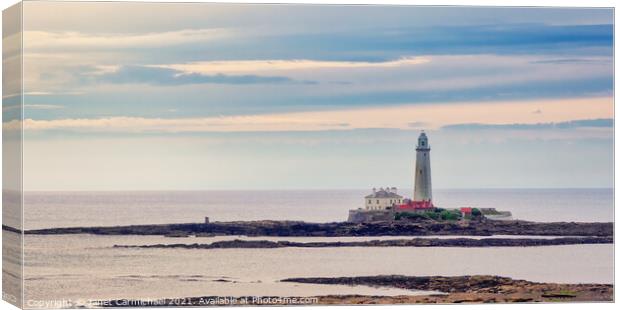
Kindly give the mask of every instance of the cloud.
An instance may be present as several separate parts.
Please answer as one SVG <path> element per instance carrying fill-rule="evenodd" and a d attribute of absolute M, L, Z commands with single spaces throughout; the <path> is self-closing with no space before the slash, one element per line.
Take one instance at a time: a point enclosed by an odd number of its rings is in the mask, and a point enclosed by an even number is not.
<path fill-rule="evenodd" d="M 396 59 L 377 62 L 353 61 L 342 62 L 336 61 L 304 60 L 304 65 L 355 65 L 355 69 L 340 68 L 327 69 L 233 72 L 235 61 L 225 61 L 228 72 L 219 74 L 195 73 L 145 65 L 123 66 L 119 64 L 99 63 L 76 63 L 67 58 L 49 60 L 49 66 L 42 66 L 31 72 L 27 81 L 28 89 L 37 91 L 44 96 L 28 98 L 27 102 L 40 104 L 61 103 L 68 107 L 54 117 L 77 118 L 118 115 L 120 108 L 124 116 L 168 117 L 165 109 L 178 108 L 176 116 L 184 117 L 326 110 L 353 108 L 382 107 L 409 104 L 475 102 L 546 100 L 550 98 L 586 98 L 613 95 L 613 67 L 606 64 L 612 57 L 581 57 L 594 62 L 588 65 L 574 65 L 567 63 L 555 65 L 530 63 L 537 60 L 558 59 L 554 56 L 544 55 L 500 56 L 495 55 L 419 56 L 430 61 L 424 64 L 406 65 Z M 274 66 L 294 67 L 295 61 L 278 60 Z M 40 72 L 56 74 L 51 78 L 42 79 Z M 68 93 L 84 94 L 79 96 L 55 96 Z M 272 61 L 255 60 L 262 66 Z M 332 81 L 347 81 L 336 86 Z M 534 112 L 541 108 L 534 106 L 530 112 Z M 49 118 L 40 114 L 31 116 Z"/>
<path fill-rule="evenodd" d="M 61 105 L 45 104 L 25 104 L 24 107 L 26 109 L 43 110 L 47 110 L 64 109 L 65 107 Z"/>
<path fill-rule="evenodd" d="M 397 102 L 433 100 L 467 100 L 510 99 L 499 94 L 508 94 L 513 99 L 532 97 L 592 96 L 594 92 L 611 91 L 613 82 L 613 54 L 601 52 L 601 48 L 611 50 L 611 43 L 607 44 L 609 26 L 486 25 L 482 26 L 422 28 L 418 27 L 392 27 L 380 26 L 341 32 L 317 33 L 304 32 L 283 34 L 279 32 L 259 33 L 249 28 L 221 29 L 224 40 L 200 40 L 211 28 L 140 34 L 93 34 L 83 33 L 68 36 L 115 42 L 119 48 L 98 48 L 96 44 L 87 42 L 81 47 L 57 47 L 48 51 L 26 48 L 26 59 L 29 64 L 24 72 L 24 79 L 31 89 L 54 92 L 82 90 L 87 91 L 100 85 L 82 85 L 80 77 L 70 72 L 74 66 L 97 67 L 91 75 L 110 76 L 123 65 L 140 65 L 151 68 L 176 70 L 187 76 L 158 84 L 155 78 L 146 83 L 153 85 L 209 83 L 257 83 L 253 76 L 277 77 L 271 81 L 260 78 L 260 82 L 281 83 L 285 78 L 309 84 L 314 80 L 324 85 L 321 89 L 313 88 L 311 95 L 282 99 L 296 103 L 310 96 L 309 101 L 324 101 L 331 105 L 339 97 L 359 95 L 361 101 L 373 96 L 372 101 L 381 100 L 379 92 L 384 92 L 387 99 L 402 97 Z M 122 36 L 147 41 L 144 46 L 128 46 Z M 266 100 L 279 100 L 288 90 L 282 89 Z M 209 82 L 191 74 L 214 76 Z M 510 52 L 498 52 L 496 46 L 509 47 Z M 230 79 L 227 75 L 243 75 L 243 78 Z M 167 36 L 180 37 L 170 41 L 167 47 Z M 541 39 L 543 33 L 549 36 L 549 42 Z M 573 85 L 565 86 L 565 80 L 570 80 Z M 151 46 L 159 41 L 162 46 Z M 260 94 L 253 98 L 266 98 Z M 336 86 L 333 81 L 342 81 Z"/>
<path fill-rule="evenodd" d="M 209 29 L 189 29 L 174 31 L 146 33 L 105 34 L 99 33 L 63 32 L 29 31 L 24 31 L 24 49 L 28 51 L 42 49 L 61 49 L 65 50 L 78 49 L 98 49 L 105 48 L 109 49 L 128 48 L 150 48 L 210 41 L 230 36 L 233 32 L 229 29 L 213 28 Z"/>
<path fill-rule="evenodd" d="M 329 69 L 344 69 L 369 68 L 392 68 L 416 65 L 428 63 L 432 60 L 427 57 L 403 57 L 399 59 L 373 62 L 363 61 L 328 61 L 305 59 L 281 60 L 243 60 L 221 61 L 213 61 L 195 62 L 179 64 L 155 65 L 151 67 L 167 68 L 189 73 L 214 74 L 219 73 L 235 73 L 250 72 L 273 71 L 306 70 Z"/>
<path fill-rule="evenodd" d="M 431 126 L 432 125 L 427 122 L 415 121 L 417 122 L 411 122 L 407 124 L 408 126 L 409 127 L 415 129 L 423 129 L 423 128 Z"/>
<path fill-rule="evenodd" d="M 454 130 L 483 130 L 487 129 L 500 130 L 529 130 L 552 129 L 564 129 L 587 128 L 612 128 L 613 126 L 614 120 L 610 118 L 605 118 L 603 119 L 588 119 L 576 120 L 561 122 L 536 123 L 534 124 L 517 123 L 511 124 L 491 124 L 471 123 L 447 125 L 442 127 L 441 129 Z"/>
<path fill-rule="evenodd" d="M 512 126 L 519 124 L 560 123 L 559 127 L 565 126 L 600 127 L 607 123 L 598 119 L 607 119 L 613 115 L 613 101 L 611 97 L 521 102 L 495 102 L 472 104 L 471 103 L 411 105 L 387 107 L 358 108 L 328 111 L 299 112 L 270 114 L 207 117 L 177 118 L 150 118 L 125 116 L 101 118 L 83 118 L 44 120 L 25 119 L 24 129 L 37 131 L 54 130 L 66 130 L 80 132 L 125 132 L 148 133 L 210 132 L 293 131 L 309 131 L 342 130 L 371 128 L 412 129 L 411 125 L 425 124 L 425 129 L 458 129 L 459 124 L 470 124 L 464 128 L 491 126 Z M 19 123 L 6 122 L 3 127 L 8 130 L 19 128 Z M 545 108 L 545 114 L 533 116 L 531 110 L 537 107 Z M 583 121 L 590 118 L 594 121 Z"/>
<path fill-rule="evenodd" d="M 530 64 L 550 64 L 554 65 L 571 64 L 586 64 L 584 65 L 593 64 L 611 64 L 613 60 L 609 59 L 603 59 L 581 58 L 560 58 L 558 59 L 550 59 L 531 61 Z"/>
<path fill-rule="evenodd" d="M 163 85 L 175 85 L 198 84 L 212 83 L 213 84 L 255 84 L 290 83 L 295 83 L 312 84 L 312 81 L 296 81 L 287 77 L 279 76 L 238 75 L 231 75 L 221 74 L 207 75 L 196 73 L 184 73 L 174 69 L 139 66 L 123 66 L 114 71 L 103 73 L 98 72 L 90 77 L 97 82 L 105 82 L 119 84 L 128 84 L 135 83 L 140 84 Z"/>
<path fill-rule="evenodd" d="M 92 119 L 33 120 L 28 118 L 24 122 L 24 128 L 31 130 L 70 130 L 104 132 L 166 132 L 170 133 L 183 132 L 223 132 L 246 131 L 278 131 L 301 130 L 321 130 L 337 128 L 346 128 L 349 124 L 334 121 L 306 118 L 301 115 L 297 117 L 292 115 L 266 115 L 264 116 L 241 116 L 225 117 L 168 119 L 160 118 L 125 117 L 113 117 Z M 17 121 L 12 121 L 4 124 L 4 130 L 17 130 L 21 124 Z"/>
<path fill-rule="evenodd" d="M 428 26 L 378 25 L 366 26 L 346 31 L 328 31 L 321 33 L 313 33 L 303 32 L 250 37 L 248 41 L 240 44 L 244 46 L 252 46 L 252 49 L 238 48 L 228 54 L 228 58 L 249 59 L 257 53 L 253 49 L 268 49 L 269 58 L 289 58 L 293 57 L 304 58 L 337 59 L 350 58 L 380 60 L 401 57 L 404 51 L 410 55 L 489 54 L 515 55 L 532 54 L 561 54 L 571 58 L 580 55 L 613 55 L 613 21 L 609 20 L 609 24 L 593 25 L 549 25 L 544 22 L 533 24 L 508 24 L 491 21 L 486 25 Z"/>

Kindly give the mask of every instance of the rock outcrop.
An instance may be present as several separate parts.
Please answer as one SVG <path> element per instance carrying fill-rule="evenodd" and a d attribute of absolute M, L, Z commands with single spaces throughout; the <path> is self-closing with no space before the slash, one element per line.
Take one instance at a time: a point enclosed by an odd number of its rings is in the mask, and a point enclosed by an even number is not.
<path fill-rule="evenodd" d="M 278 248 L 291 247 L 314 248 L 341 247 L 521 247 L 562 245 L 581 244 L 609 244 L 613 243 L 613 237 L 570 237 L 568 238 L 538 239 L 522 238 L 487 238 L 481 239 L 461 238 L 449 239 L 425 238 L 386 240 L 356 241 L 346 242 L 305 242 L 283 241 L 253 240 L 243 240 L 221 241 L 210 243 L 201 244 L 197 243 L 189 244 L 164 244 L 142 245 L 115 245 L 116 248 L 169 248 L 192 249 L 215 249 L 238 248 Z"/>
<path fill-rule="evenodd" d="M 360 296 L 327 296 L 322 299 L 322 303 L 366 303 L 370 299 L 371 303 L 459 303 L 466 302 L 476 303 L 499 302 L 539 302 L 562 301 L 613 301 L 613 284 L 571 284 L 539 283 L 496 276 L 484 275 L 446 277 L 442 276 L 414 276 L 388 275 L 386 276 L 352 277 L 324 278 L 292 278 L 281 280 L 285 282 L 349 285 L 362 285 L 426 291 L 435 291 L 443 294 L 430 294 L 426 296 L 415 296 L 379 297 L 373 302 L 371 298 Z"/>
<path fill-rule="evenodd" d="M 410 221 L 388 222 L 358 223 L 337 222 L 331 223 L 310 223 L 298 221 L 249 221 L 175 224 L 149 225 L 116 226 L 110 227 L 84 227 L 54 228 L 31 230 L 24 231 L 28 234 L 87 234 L 110 235 L 156 235 L 185 234 L 189 235 L 204 234 L 227 235 L 268 236 L 415 236 L 438 235 L 466 235 L 470 236 L 511 235 L 570 236 L 597 236 L 602 237 L 613 236 L 613 223 L 592 223 L 558 222 L 550 223 L 519 221 L 504 221 L 483 220 L 458 222 L 450 221 Z"/>

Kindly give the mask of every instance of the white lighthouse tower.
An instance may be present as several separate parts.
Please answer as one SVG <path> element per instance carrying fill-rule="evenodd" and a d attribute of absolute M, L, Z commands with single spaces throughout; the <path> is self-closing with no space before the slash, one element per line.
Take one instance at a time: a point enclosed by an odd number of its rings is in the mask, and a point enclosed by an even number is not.
<path fill-rule="evenodd" d="M 416 148 L 416 160 L 415 173 L 414 201 L 432 201 L 431 173 L 430 160 L 430 148 L 426 134 L 423 131 L 418 138 L 418 144 Z"/>

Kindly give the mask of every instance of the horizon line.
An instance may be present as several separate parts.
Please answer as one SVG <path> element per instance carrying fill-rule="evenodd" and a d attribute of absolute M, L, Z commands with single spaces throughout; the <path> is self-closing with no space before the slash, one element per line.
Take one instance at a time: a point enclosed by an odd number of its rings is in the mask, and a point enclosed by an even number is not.
<path fill-rule="evenodd" d="M 232 188 L 210 189 L 77 189 L 73 190 L 57 189 L 52 189 L 44 190 L 42 189 L 26 190 L 21 191 L 24 193 L 63 192 L 190 192 L 221 191 L 340 191 L 363 190 L 367 190 L 371 191 L 372 187 L 368 188 Z M 435 188 L 434 191 L 455 190 L 568 190 L 573 189 L 577 190 L 592 189 L 608 189 L 612 190 L 616 188 L 612 187 L 589 186 L 585 187 L 485 187 L 457 187 Z M 406 187 L 407 190 L 411 189 L 413 192 L 413 188 Z M 399 193 L 401 188 L 397 187 Z M 4 190 L 8 192 L 13 190 Z M 378 189 L 379 187 L 374 187 Z"/>

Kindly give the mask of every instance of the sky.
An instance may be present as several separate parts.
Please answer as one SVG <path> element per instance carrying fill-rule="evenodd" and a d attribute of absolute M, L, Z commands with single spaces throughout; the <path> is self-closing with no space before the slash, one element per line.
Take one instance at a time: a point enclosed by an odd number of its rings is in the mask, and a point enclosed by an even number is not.
<path fill-rule="evenodd" d="M 416 138 L 423 129 L 430 136 L 433 188 L 512 188 L 613 187 L 613 11 L 609 9 L 282 5 L 255 5 L 156 3 L 84 3 L 24 2 L 24 189 L 29 190 L 184 190 L 207 189 L 337 189 L 397 186 L 406 194 L 412 190 Z M 4 130 L 19 130 L 19 124 L 5 120 Z M 19 113 L 8 108 L 2 109 L 4 114 Z"/>

